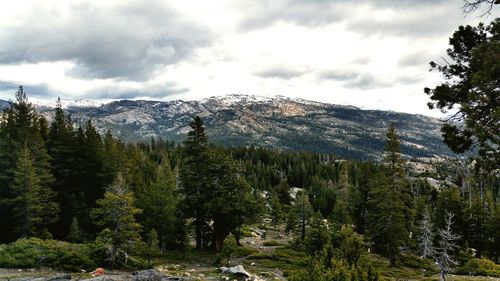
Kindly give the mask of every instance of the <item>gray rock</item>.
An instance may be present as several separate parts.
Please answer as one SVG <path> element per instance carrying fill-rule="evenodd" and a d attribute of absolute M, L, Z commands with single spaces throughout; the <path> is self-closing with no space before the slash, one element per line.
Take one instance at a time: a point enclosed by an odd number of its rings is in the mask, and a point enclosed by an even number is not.
<path fill-rule="evenodd" d="M 186 280 L 185 278 L 181 277 L 171 276 L 167 276 L 153 269 L 149 269 L 147 270 L 137 271 L 132 273 L 132 281 L 182 281 Z"/>
<path fill-rule="evenodd" d="M 71 280 L 71 274 L 64 274 L 60 275 L 47 277 L 29 278 L 19 279 L 19 281 L 64 281 Z"/>
<path fill-rule="evenodd" d="M 222 273 L 226 273 L 238 275 L 243 275 L 247 277 L 249 277 L 252 275 L 246 271 L 242 265 L 237 265 L 237 266 L 226 268 L 228 267 L 221 267 L 218 269 L 222 271 Z"/>

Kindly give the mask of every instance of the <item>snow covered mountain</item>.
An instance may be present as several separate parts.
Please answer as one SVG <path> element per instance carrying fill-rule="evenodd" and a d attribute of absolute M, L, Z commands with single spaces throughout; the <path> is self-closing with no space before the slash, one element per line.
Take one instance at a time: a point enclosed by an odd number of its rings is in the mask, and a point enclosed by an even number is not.
<path fill-rule="evenodd" d="M 166 102 L 137 100 L 121 100 L 102 105 L 70 106 L 66 108 L 76 123 L 83 123 L 90 119 L 101 132 L 109 130 L 126 141 L 144 140 L 153 137 L 161 137 L 166 140 L 182 141 L 189 130 L 189 124 L 194 116 L 199 115 L 204 121 L 210 141 L 229 146 L 260 146 L 284 149 L 335 153 L 340 156 L 351 157 L 360 159 L 381 158 L 385 132 L 390 122 L 394 122 L 401 137 L 403 153 L 409 156 L 428 157 L 452 155 L 451 151 L 442 142 L 439 120 L 425 116 L 374 110 L 363 110 L 350 106 L 343 106 L 283 97 L 262 97 L 250 95 L 229 95 L 218 97 L 213 97 L 197 101 L 183 101 L 179 100 Z M 52 110 L 44 109 L 43 114 L 50 118 Z"/>

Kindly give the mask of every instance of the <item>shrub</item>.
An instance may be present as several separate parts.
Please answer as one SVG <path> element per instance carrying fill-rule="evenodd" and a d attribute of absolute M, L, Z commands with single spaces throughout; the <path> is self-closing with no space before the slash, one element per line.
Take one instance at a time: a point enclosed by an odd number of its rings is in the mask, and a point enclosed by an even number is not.
<path fill-rule="evenodd" d="M 457 273 L 461 274 L 470 275 L 476 275 L 496 277 L 500 277 L 500 265 L 494 263 L 494 262 L 487 259 L 480 259 L 474 258 L 465 263 L 462 267 L 458 268 Z"/>
<path fill-rule="evenodd" d="M 90 248 L 85 244 L 73 244 L 65 242 L 53 240 L 43 240 L 36 238 L 30 238 L 28 239 L 20 239 L 7 245 L 3 245 L 0 249 L 0 267 L 10 268 L 15 267 L 25 268 L 47 266 L 55 267 L 67 270 L 77 270 L 81 268 L 90 269 L 96 265 L 90 257 Z"/>
<path fill-rule="evenodd" d="M 401 265 L 406 266 L 411 268 L 422 269 L 435 272 L 438 269 L 434 266 L 433 261 L 432 261 L 428 259 L 424 259 L 411 254 L 405 254 L 407 253 L 402 254 L 401 259 L 400 261 Z"/>

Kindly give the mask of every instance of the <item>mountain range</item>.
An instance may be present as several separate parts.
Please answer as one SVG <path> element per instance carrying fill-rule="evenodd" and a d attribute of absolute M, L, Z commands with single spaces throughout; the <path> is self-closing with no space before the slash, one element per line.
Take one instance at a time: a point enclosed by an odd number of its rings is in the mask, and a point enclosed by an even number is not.
<path fill-rule="evenodd" d="M 185 139 L 191 119 L 197 115 L 203 119 L 210 141 L 227 146 L 253 146 L 270 147 L 288 150 L 333 153 L 339 156 L 360 159 L 379 159 L 382 155 L 386 131 L 390 123 L 394 122 L 401 139 L 402 153 L 410 157 L 440 157 L 454 155 L 443 143 L 440 131 L 441 123 L 438 119 L 420 115 L 374 110 L 363 110 L 355 107 L 316 102 L 279 96 L 273 97 L 262 97 L 250 95 L 229 95 L 218 97 L 213 97 L 197 101 L 166 101 L 122 100 L 100 105 L 85 100 L 81 100 L 67 104 L 64 109 L 70 114 L 75 124 L 82 124 L 90 118 L 101 133 L 110 130 L 124 141 L 132 141 L 147 140 L 153 137 L 160 137 L 164 139 L 179 142 Z M 38 110 L 50 120 L 53 110 L 46 106 L 39 106 Z M 5 101 L 0 101 L 0 107 L 8 105 Z"/>

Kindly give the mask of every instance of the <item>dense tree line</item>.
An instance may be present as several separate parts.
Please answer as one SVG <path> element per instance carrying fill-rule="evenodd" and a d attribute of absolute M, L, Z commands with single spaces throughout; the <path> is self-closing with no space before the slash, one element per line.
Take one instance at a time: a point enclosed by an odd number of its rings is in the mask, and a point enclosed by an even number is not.
<path fill-rule="evenodd" d="M 441 232 L 448 231 L 457 247 L 446 249 L 446 256 L 463 254 L 474 248 L 476 257 L 488 257 L 497 261 L 500 254 L 500 206 L 499 179 L 494 174 L 484 175 L 471 168 L 470 164 L 436 163 L 434 176 L 447 175 L 439 187 L 431 185 L 427 179 L 429 172 L 415 172 L 400 152 L 399 138 L 395 126 L 390 126 L 385 137 L 384 159 L 380 162 L 364 162 L 339 159 L 333 155 L 304 152 L 288 152 L 252 147 L 225 148 L 211 145 L 204 131 L 203 121 L 197 116 L 189 125 L 191 129 L 182 145 L 158 139 L 136 144 L 126 144 L 115 138 L 110 132 L 99 133 L 90 120 L 84 125 L 74 124 L 58 102 L 50 122 L 38 114 L 20 87 L 10 107 L 5 110 L 0 123 L 0 228 L 0 242 L 7 243 L 22 237 L 52 238 L 78 243 L 88 241 L 110 241 L 113 262 L 120 255 L 146 248 L 150 254 L 155 248 L 167 250 L 186 246 L 192 235 L 197 247 L 222 251 L 224 239 L 231 234 L 239 245 L 242 227 L 259 221 L 263 217 L 269 217 L 274 225 L 285 224 L 289 234 L 297 236 L 296 245 L 312 256 L 313 269 L 326 275 L 337 274 L 329 269 L 341 265 L 358 270 L 371 270 L 365 260 L 356 257 L 367 248 L 388 258 L 392 266 L 396 266 L 403 252 L 415 253 L 426 257 L 435 256 L 443 240 Z"/>

